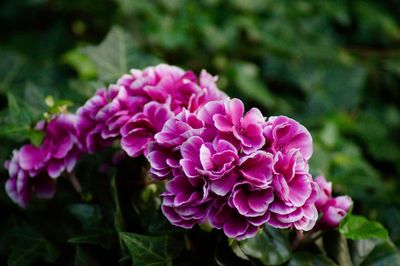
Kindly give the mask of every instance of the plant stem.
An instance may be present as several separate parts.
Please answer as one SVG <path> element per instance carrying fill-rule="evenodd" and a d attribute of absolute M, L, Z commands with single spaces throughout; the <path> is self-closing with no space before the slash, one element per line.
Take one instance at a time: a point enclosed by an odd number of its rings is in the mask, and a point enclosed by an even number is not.
<path fill-rule="evenodd" d="M 73 172 L 69 175 L 69 179 L 72 185 L 76 192 L 80 193 L 82 192 L 82 188 L 81 185 L 74 172 Z"/>

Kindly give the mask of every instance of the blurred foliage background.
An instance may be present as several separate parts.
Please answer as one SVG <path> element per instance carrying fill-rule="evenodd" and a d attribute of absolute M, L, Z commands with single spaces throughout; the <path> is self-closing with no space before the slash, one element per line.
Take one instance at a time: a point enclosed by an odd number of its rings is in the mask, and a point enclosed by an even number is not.
<path fill-rule="evenodd" d="M 282 114 L 295 118 L 309 128 L 313 135 L 315 151 L 310 165 L 314 175 L 324 174 L 335 184 L 334 191 L 339 194 L 350 194 L 355 200 L 354 212 L 379 221 L 387 227 L 394 244 L 400 245 L 400 1 L 344 0 L 329 1 L 217 0 L 191 1 L 187 0 L 115 1 L 85 0 L 77 1 L 59 0 L 5 0 L 0 3 L 0 140 L 0 164 L 11 156 L 12 150 L 29 141 L 40 141 L 40 137 L 32 128 L 45 112 L 55 112 L 57 105 L 68 105 L 72 112 L 94 93 L 95 89 L 112 82 L 131 68 L 141 68 L 161 61 L 197 71 L 204 69 L 219 76 L 219 87 L 233 97 L 241 97 L 248 107 L 257 106 L 268 116 Z M 2 188 L 0 192 L 0 264 L 10 261 L 16 265 L 23 265 L 42 256 L 39 266 L 56 261 L 61 265 L 88 265 L 81 262 L 93 262 L 92 249 L 81 243 L 100 242 L 81 235 L 88 228 L 100 230 L 104 245 L 112 245 L 107 227 L 116 212 L 108 182 L 111 175 L 98 172 L 98 163 L 111 155 L 106 153 L 84 158 L 77 170 L 77 176 L 82 181 L 83 193 L 79 196 L 67 181 L 60 178 L 56 198 L 50 201 L 36 201 L 26 210 L 21 210 L 9 200 Z M 24 245 L 42 251 L 26 261 L 15 260 Z M 111 263 L 120 257 L 114 250 L 100 256 Z M 1 168 L 0 186 L 3 187 L 8 174 Z"/>

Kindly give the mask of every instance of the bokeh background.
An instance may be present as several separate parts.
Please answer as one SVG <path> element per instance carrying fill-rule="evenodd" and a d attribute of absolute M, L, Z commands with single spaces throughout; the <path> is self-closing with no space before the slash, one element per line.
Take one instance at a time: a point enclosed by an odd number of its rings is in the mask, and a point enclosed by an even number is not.
<path fill-rule="evenodd" d="M 38 142 L 41 136 L 31 129 L 45 112 L 50 113 L 62 104 L 74 112 L 97 89 L 114 81 L 131 68 L 141 68 L 161 61 L 199 72 L 204 69 L 219 76 L 219 87 L 233 97 L 240 97 L 248 107 L 259 107 L 266 116 L 282 114 L 295 118 L 309 128 L 314 138 L 314 153 L 311 163 L 312 174 L 323 174 L 334 183 L 334 193 L 351 195 L 355 201 L 354 212 L 379 221 L 387 227 L 394 244 L 400 245 L 400 3 L 395 0 L 276 1 L 270 0 L 206 0 L 202 1 L 170 0 L 137 1 L 121 0 L 108 1 L 94 0 L 70 1 L 66 0 L 3 0 L 0 6 L 0 164 L 10 157 L 12 150 L 29 141 Z M 98 165 L 92 162 L 108 155 L 95 155 L 78 167 L 78 177 L 81 181 L 84 193 L 79 196 L 67 181 L 59 180 L 57 196 L 51 201 L 36 201 L 26 210 L 22 210 L 10 201 L 4 191 L 0 188 L 0 264 L 5 264 L 8 256 L 18 256 L 19 252 L 34 245 L 20 235 L 27 235 L 36 239 L 36 257 L 40 266 L 55 260 L 61 265 L 72 265 L 77 253 L 90 261 L 91 257 L 70 240 L 70 236 L 81 231 L 88 214 L 106 220 L 112 220 L 112 213 L 94 208 L 93 202 L 106 206 L 110 195 L 108 182 L 97 169 Z M 103 253 L 106 261 L 119 256 L 113 250 Z M 3 187 L 8 174 L 1 168 L 0 187 Z M 90 205 L 72 205 L 83 200 Z"/>

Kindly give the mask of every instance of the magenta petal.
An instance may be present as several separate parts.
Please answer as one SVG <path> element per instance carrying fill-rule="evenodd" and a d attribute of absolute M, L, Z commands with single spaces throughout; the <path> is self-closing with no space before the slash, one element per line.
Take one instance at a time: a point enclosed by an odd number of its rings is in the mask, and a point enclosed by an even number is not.
<path fill-rule="evenodd" d="M 30 144 L 26 145 L 25 145 L 20 149 L 19 154 L 19 162 L 21 167 L 25 170 L 30 170 L 34 169 L 39 166 L 42 162 L 45 156 L 44 152 L 40 149 Z"/>
<path fill-rule="evenodd" d="M 213 180 L 211 183 L 211 191 L 220 196 L 224 196 L 230 192 L 235 184 L 238 178 L 238 175 L 234 173 L 230 173 L 232 174 L 225 175 L 218 179 Z"/>
<path fill-rule="evenodd" d="M 234 126 L 230 120 L 225 116 L 227 115 L 217 114 L 213 116 L 214 124 L 215 122 L 215 127 L 219 130 L 223 132 L 228 132 L 232 131 L 233 126 Z"/>
<path fill-rule="evenodd" d="M 311 187 L 311 177 L 307 175 L 296 175 L 292 181 L 290 183 L 289 197 L 291 202 L 294 206 L 302 206 L 310 196 L 312 188 Z"/>
<path fill-rule="evenodd" d="M 244 106 L 241 100 L 235 98 L 233 99 L 225 102 L 225 107 L 227 112 L 231 117 L 233 124 L 235 125 L 239 124 L 241 119 L 242 119 L 244 112 Z"/>
<path fill-rule="evenodd" d="M 250 208 L 256 212 L 265 212 L 268 208 L 270 204 L 273 200 L 274 198 L 273 194 L 273 190 L 274 189 L 270 188 L 269 189 L 253 191 L 248 196 L 248 204 Z"/>
<path fill-rule="evenodd" d="M 55 159 L 51 161 L 47 169 L 49 177 L 56 178 L 60 176 L 62 172 L 65 168 L 65 165 L 63 161 L 61 160 L 55 160 Z"/>
<path fill-rule="evenodd" d="M 244 219 L 239 217 L 236 219 L 231 219 L 226 222 L 223 227 L 223 229 L 225 233 L 228 237 L 234 238 L 243 234 L 244 234 L 249 226 L 249 223 Z"/>

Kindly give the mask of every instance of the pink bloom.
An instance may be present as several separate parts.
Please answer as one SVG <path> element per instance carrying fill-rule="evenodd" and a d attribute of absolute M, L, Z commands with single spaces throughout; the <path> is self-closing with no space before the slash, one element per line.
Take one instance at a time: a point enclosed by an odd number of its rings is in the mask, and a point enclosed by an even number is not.
<path fill-rule="evenodd" d="M 241 175 L 250 183 L 257 187 L 262 188 L 268 187 L 271 183 L 273 178 L 273 171 L 272 167 L 273 163 L 273 158 L 272 154 L 262 151 L 258 151 L 246 156 L 243 156 L 240 160 L 240 165 L 239 167 Z"/>
<path fill-rule="evenodd" d="M 195 178 L 201 176 L 206 176 L 211 184 L 211 190 L 218 195 L 224 195 L 230 191 L 238 178 L 238 175 L 232 172 L 232 171 L 239 161 L 238 153 L 235 147 L 228 142 L 223 140 L 220 140 L 214 143 L 205 143 L 201 137 L 195 136 L 190 138 L 184 143 L 182 145 L 180 151 L 183 158 L 179 161 L 183 171 L 188 178 Z"/>
<path fill-rule="evenodd" d="M 150 164 L 150 172 L 155 180 L 160 180 L 172 177 L 177 175 L 181 173 L 179 162 L 180 156 L 179 151 L 175 151 L 164 147 L 154 142 L 149 144 L 148 149 L 147 158 Z"/>
<path fill-rule="evenodd" d="M 249 153 L 254 151 L 260 148 L 264 145 L 265 141 L 262 131 L 261 124 L 265 121 L 261 113 L 257 108 L 253 108 L 248 112 L 244 115 L 244 106 L 242 102 L 238 99 L 233 99 L 231 100 L 225 100 L 224 104 L 225 110 L 225 114 L 214 114 L 213 118 L 216 128 L 222 132 L 227 132 L 232 133 L 235 138 L 239 141 L 244 152 Z"/>
<path fill-rule="evenodd" d="M 318 188 L 317 183 L 313 182 L 311 183 L 312 191 L 305 203 L 301 206 L 297 207 L 290 203 L 278 199 L 271 203 L 269 208 L 270 214 L 270 218 L 268 222 L 271 226 L 278 228 L 295 228 L 298 230 L 307 231 L 311 230 L 314 226 L 318 218 L 318 212 L 314 204 L 318 194 Z"/>
<path fill-rule="evenodd" d="M 149 97 L 151 101 L 156 101 L 162 103 L 170 102 L 170 108 L 176 115 L 184 108 L 193 112 L 209 101 L 223 99 L 227 96 L 216 87 L 216 78 L 204 71 L 201 73 L 199 83 L 195 74 L 190 71 L 185 71 L 177 67 L 164 64 L 161 64 L 156 66 L 147 68 L 142 71 L 133 69 L 130 75 L 125 75 L 118 81 L 118 85 L 123 86 L 136 95 Z"/>
<path fill-rule="evenodd" d="M 41 173 L 34 176 L 30 176 L 28 171 L 23 169 L 21 166 L 21 161 L 25 160 L 25 164 L 24 167 L 26 168 L 27 159 L 22 157 L 19 151 L 14 151 L 12 159 L 10 161 L 6 161 L 5 166 L 9 174 L 9 178 L 5 184 L 6 191 L 10 198 L 16 203 L 22 207 L 26 207 L 30 200 L 33 194 L 40 198 L 49 198 L 53 197 L 55 190 L 54 183 L 53 179 L 52 179 L 45 174 Z M 40 169 L 36 169 L 36 171 L 40 171 Z M 35 163 L 34 161 L 29 163 Z"/>
<path fill-rule="evenodd" d="M 149 100 L 145 97 L 137 96 L 133 96 L 129 95 L 126 89 L 122 86 L 118 88 L 118 94 L 105 106 L 97 113 L 96 118 L 99 122 L 103 124 L 103 127 L 101 131 L 101 137 L 106 140 L 106 139 L 113 138 L 117 139 L 120 138 L 120 130 L 123 125 L 134 115 L 142 111 L 144 106 Z"/>
<path fill-rule="evenodd" d="M 110 146 L 113 140 L 111 139 L 106 139 L 102 138 L 101 133 L 104 128 L 105 128 L 104 121 L 99 120 L 98 114 L 108 103 L 118 95 L 118 92 L 114 89 L 109 90 L 102 88 L 81 107 L 77 111 L 78 119 L 79 137 L 84 147 L 87 152 L 92 153 L 104 147 Z"/>
<path fill-rule="evenodd" d="M 167 121 L 164 125 L 161 131 L 155 135 L 156 141 L 161 145 L 167 147 L 174 148 L 178 147 L 189 138 L 193 136 L 197 136 L 202 134 L 204 130 L 204 122 L 198 118 L 195 114 L 191 113 L 185 109 L 178 114 Z"/>
<path fill-rule="evenodd" d="M 166 184 L 166 192 L 162 193 L 163 201 L 162 210 L 164 214 L 172 224 L 185 228 L 192 228 L 197 223 L 203 221 L 206 217 L 212 198 L 209 194 L 209 187 L 206 181 L 202 178 L 197 178 L 195 182 L 189 182 L 186 177 L 178 175 Z"/>
<path fill-rule="evenodd" d="M 250 217 L 251 222 L 251 218 L 255 217 L 259 218 L 261 216 L 265 218 L 261 223 L 256 225 L 263 224 L 269 220 L 269 213 L 267 212 L 270 205 L 274 199 L 273 188 L 271 187 L 263 188 L 265 189 L 255 188 L 247 183 L 237 183 L 234 187 L 231 195 L 228 202 L 231 208 L 236 208 L 238 212 L 242 215 L 246 217 Z"/>
<path fill-rule="evenodd" d="M 132 117 L 121 129 L 121 147 L 126 151 L 129 156 L 134 157 L 138 156 L 144 152 L 147 153 L 147 146 L 150 142 L 154 140 L 154 135 L 159 132 L 160 132 L 166 121 L 174 115 L 169 109 L 167 105 L 154 102 L 148 102 L 144 107 L 143 112 L 137 114 Z"/>
<path fill-rule="evenodd" d="M 274 153 L 280 151 L 283 153 L 288 153 L 292 149 L 299 149 L 303 156 L 305 160 L 309 160 L 312 154 L 313 149 L 312 142 L 312 138 L 310 134 L 307 129 L 296 121 L 287 117 L 283 116 L 279 116 L 275 117 L 270 117 L 264 125 L 264 129 L 263 130 L 265 138 L 267 141 L 267 145 L 271 147 L 270 150 Z"/>
<path fill-rule="evenodd" d="M 293 149 L 287 154 L 283 154 L 279 152 L 275 155 L 273 169 L 274 173 L 273 186 L 279 198 L 290 206 L 299 207 L 303 206 L 311 194 L 313 189 L 312 185 L 313 181 L 311 176 L 308 172 L 308 165 L 298 150 Z"/>
<path fill-rule="evenodd" d="M 64 171 L 71 172 L 73 169 L 78 159 L 82 153 L 82 148 L 78 138 L 77 123 L 77 116 L 72 114 L 61 114 L 49 121 L 44 127 L 45 135 L 44 139 L 39 149 L 40 150 L 45 153 L 45 157 L 38 156 L 36 151 L 31 147 L 29 151 L 34 153 L 29 155 L 25 152 L 27 151 L 21 149 L 21 156 L 26 156 L 32 158 L 32 156 L 37 156 L 45 162 L 48 175 L 53 178 L 58 177 Z"/>
<path fill-rule="evenodd" d="M 338 227 L 340 222 L 345 216 L 348 212 L 350 208 L 353 203 L 350 197 L 348 196 L 340 196 L 338 197 L 329 199 L 325 204 L 322 210 L 322 216 L 319 222 L 319 226 L 322 228 L 334 228 Z"/>
<path fill-rule="evenodd" d="M 239 212 L 234 208 L 230 207 L 226 201 L 222 198 L 214 202 L 212 206 L 208 215 L 208 220 L 212 226 L 218 229 L 223 229 L 225 235 L 231 238 L 234 238 L 238 240 L 243 240 L 255 236 L 259 228 L 259 226 L 252 225 L 247 218 L 239 214 Z"/>
<path fill-rule="evenodd" d="M 331 197 L 332 187 L 332 183 L 327 181 L 324 176 L 319 176 L 315 178 L 315 181 L 318 185 L 320 189 L 320 192 L 316 202 L 315 203 L 315 204 L 318 209 L 320 211 Z"/>

